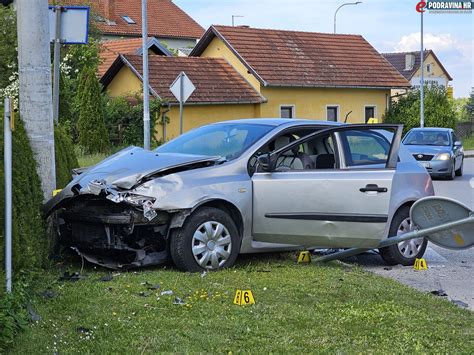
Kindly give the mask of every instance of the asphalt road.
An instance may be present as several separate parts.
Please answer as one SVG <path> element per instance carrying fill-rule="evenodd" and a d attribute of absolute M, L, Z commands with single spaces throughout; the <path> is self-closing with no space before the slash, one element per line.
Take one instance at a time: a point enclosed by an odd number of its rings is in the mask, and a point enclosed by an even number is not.
<path fill-rule="evenodd" d="M 388 267 L 376 253 L 367 253 L 348 260 L 363 266 L 367 269 L 383 276 L 392 278 L 400 282 L 425 292 L 437 291 L 442 290 L 448 296 L 440 296 L 456 303 L 460 306 L 474 310 L 474 248 L 461 251 L 454 251 L 445 249 L 429 244 L 424 257 L 428 266 L 428 270 L 416 271 L 411 267 L 398 266 Z M 434 180 L 435 195 L 448 197 L 458 200 L 474 210 L 474 158 L 465 159 L 464 172 L 463 177 L 456 177 L 454 181 Z"/>

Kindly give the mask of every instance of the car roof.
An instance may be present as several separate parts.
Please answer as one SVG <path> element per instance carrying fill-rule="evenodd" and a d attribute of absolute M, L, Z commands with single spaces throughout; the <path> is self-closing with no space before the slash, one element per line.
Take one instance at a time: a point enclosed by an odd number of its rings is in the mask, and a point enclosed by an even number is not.
<path fill-rule="evenodd" d="M 419 127 L 418 128 L 414 128 L 410 130 L 413 131 L 448 131 L 448 132 L 453 130 L 451 128 L 433 127 L 427 127 L 423 128 Z"/>
<path fill-rule="evenodd" d="M 243 119 L 231 120 L 214 123 L 212 124 L 246 124 L 267 125 L 275 127 L 285 125 L 309 125 L 307 124 L 314 125 L 334 125 L 332 126 L 342 125 L 343 123 L 328 121 L 319 120 L 301 119 L 272 118 L 252 118 L 248 119 Z"/>

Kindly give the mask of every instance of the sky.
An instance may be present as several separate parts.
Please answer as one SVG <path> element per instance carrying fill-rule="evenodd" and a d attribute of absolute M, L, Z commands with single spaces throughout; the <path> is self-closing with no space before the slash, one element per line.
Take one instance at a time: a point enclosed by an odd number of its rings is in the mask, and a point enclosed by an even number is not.
<path fill-rule="evenodd" d="M 333 33 L 334 13 L 338 6 L 348 1 L 326 0 L 175 0 L 173 1 L 206 29 L 212 24 L 231 25 L 233 15 L 245 16 L 234 20 L 236 25 L 247 25 L 258 28 L 284 29 Z M 392 52 L 420 50 L 420 15 L 415 9 L 418 0 L 363 0 L 362 4 L 342 7 L 337 15 L 337 33 L 360 34 L 380 52 Z M 433 49 L 445 68 L 454 79 L 451 83 L 454 87 L 454 97 L 468 97 L 474 84 L 473 40 L 474 36 L 474 12 L 470 14 L 437 14 L 424 12 L 424 48 Z"/>

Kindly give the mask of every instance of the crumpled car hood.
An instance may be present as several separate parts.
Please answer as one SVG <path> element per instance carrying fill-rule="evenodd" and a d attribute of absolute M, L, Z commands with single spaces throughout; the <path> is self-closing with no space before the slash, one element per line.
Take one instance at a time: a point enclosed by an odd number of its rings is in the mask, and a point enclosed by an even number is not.
<path fill-rule="evenodd" d="M 221 157 L 164 153 L 158 153 L 154 151 L 148 151 L 141 148 L 132 146 L 122 150 L 106 159 L 94 166 L 81 171 L 80 175 L 76 176 L 64 189 L 45 204 L 44 212 L 47 216 L 52 212 L 54 208 L 64 200 L 75 196 L 78 193 L 73 191 L 73 187 L 78 186 L 75 191 L 79 190 L 82 193 L 88 193 L 90 186 L 99 181 L 100 185 L 107 186 L 119 190 L 129 190 L 138 185 L 145 180 L 147 176 L 162 174 L 166 175 L 168 170 L 171 173 L 175 173 L 177 168 L 202 163 L 210 163 L 217 162 Z M 196 167 L 203 167 L 203 165 Z"/>
<path fill-rule="evenodd" d="M 75 183 L 83 187 L 88 185 L 93 180 L 97 180 L 104 181 L 106 185 L 111 185 L 120 189 L 130 189 L 146 177 L 169 169 L 196 163 L 217 161 L 221 157 L 215 157 L 165 153 L 158 153 L 154 151 L 148 151 L 138 147 L 129 147 L 104 160 L 100 163 L 85 171 L 75 179 Z"/>

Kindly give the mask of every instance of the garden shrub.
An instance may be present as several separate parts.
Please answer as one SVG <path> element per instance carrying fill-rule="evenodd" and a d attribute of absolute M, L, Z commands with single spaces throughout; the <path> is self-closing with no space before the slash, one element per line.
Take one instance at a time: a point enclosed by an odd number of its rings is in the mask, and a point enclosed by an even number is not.
<path fill-rule="evenodd" d="M 23 123 L 20 118 L 15 118 L 15 129 L 12 136 L 13 159 L 12 163 L 13 171 L 13 181 L 12 185 L 13 191 L 13 208 L 12 212 L 13 220 L 13 265 L 16 270 L 24 270 L 44 266 L 47 260 L 49 246 L 45 232 L 45 226 L 42 215 L 43 194 L 41 189 L 40 180 L 37 174 L 36 164 Z M 4 207 L 4 151 L 3 118 L 0 131 L 0 205 Z M 0 268 L 4 268 L 4 213 L 0 213 L 0 220 L 0 261 Z M 4 117 L 1 109 L 0 114 Z"/>
<path fill-rule="evenodd" d="M 456 113 L 452 103 L 448 98 L 445 88 L 438 86 L 427 87 L 424 90 L 424 96 L 425 127 L 438 127 L 455 128 L 456 122 Z M 394 123 L 403 124 L 405 133 L 412 128 L 419 127 L 420 123 L 420 90 L 409 90 L 406 96 L 402 96 L 398 101 L 393 102 L 383 119 L 384 123 Z"/>
<path fill-rule="evenodd" d="M 70 182 L 72 177 L 71 170 L 80 166 L 79 165 L 75 152 L 74 145 L 73 145 L 70 132 L 68 128 L 62 125 L 56 125 L 55 130 L 55 149 L 56 171 L 56 188 L 63 188 Z"/>
<path fill-rule="evenodd" d="M 86 153 L 92 153 L 105 152 L 109 147 L 109 136 L 104 123 L 104 99 L 101 90 L 101 86 L 96 75 L 95 69 L 85 67 L 82 71 L 79 81 L 78 89 L 75 101 L 76 112 L 78 113 L 77 129 L 78 135 L 78 142 L 84 149 Z"/>

